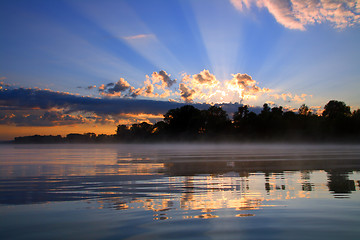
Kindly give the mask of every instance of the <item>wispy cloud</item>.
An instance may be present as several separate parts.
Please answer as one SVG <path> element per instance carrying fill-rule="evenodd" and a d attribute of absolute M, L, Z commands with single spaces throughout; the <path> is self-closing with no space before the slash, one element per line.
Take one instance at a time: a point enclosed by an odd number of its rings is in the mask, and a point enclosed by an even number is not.
<path fill-rule="evenodd" d="M 285 102 L 290 102 L 301 103 L 305 102 L 307 98 L 312 97 L 312 95 L 305 94 L 305 93 L 298 95 L 297 94 L 285 93 L 280 94 L 274 93 L 269 96 L 277 100 L 280 99 L 281 99 Z"/>
<path fill-rule="evenodd" d="M 137 35 L 128 36 L 122 37 L 122 38 L 129 41 L 130 40 L 144 39 L 149 38 L 153 38 L 156 36 L 153 34 L 139 34 Z"/>
<path fill-rule="evenodd" d="M 250 8 L 253 4 L 260 8 L 265 8 L 273 15 L 277 22 L 281 24 L 285 27 L 291 29 L 305 30 L 306 25 L 311 25 L 317 23 L 329 22 L 336 28 L 345 28 L 360 23 L 360 2 L 357 0 L 230 0 L 234 7 L 239 10 L 243 11 Z"/>

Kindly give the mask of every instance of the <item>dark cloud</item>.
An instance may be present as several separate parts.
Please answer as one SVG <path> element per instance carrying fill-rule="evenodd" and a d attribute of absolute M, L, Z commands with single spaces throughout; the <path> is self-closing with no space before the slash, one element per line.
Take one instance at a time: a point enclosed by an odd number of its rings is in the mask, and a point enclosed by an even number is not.
<path fill-rule="evenodd" d="M 91 90 L 96 88 L 96 85 L 92 85 L 92 86 L 83 87 L 81 86 L 77 86 L 78 90 L 79 89 Z"/>
<path fill-rule="evenodd" d="M 57 92 L 49 90 L 16 88 L 16 89 L 0 90 L 0 108 L 22 109 L 23 110 L 39 109 L 48 110 L 56 108 L 57 109 L 66 109 L 68 113 L 81 111 L 86 112 L 92 112 L 102 116 L 104 114 L 113 115 L 124 113 L 137 113 L 160 114 L 166 113 L 170 109 L 177 108 L 186 104 L 184 103 L 150 100 L 120 98 L 102 98 L 84 97 L 62 92 Z M 204 109 L 208 107 L 208 104 L 191 104 L 200 109 Z"/>
<path fill-rule="evenodd" d="M 96 88 L 96 85 L 92 85 L 94 86 L 89 86 L 85 88 L 88 90 L 90 90 Z"/>
<path fill-rule="evenodd" d="M 195 94 L 195 90 L 189 88 L 183 83 L 182 82 L 179 86 L 181 98 L 186 102 L 188 103 L 193 101 L 194 95 Z"/>
<path fill-rule="evenodd" d="M 188 103 L 182 103 L 171 101 L 165 101 L 147 100 L 128 98 L 106 98 L 84 97 L 67 93 L 48 90 L 16 88 L 17 89 L 0 89 L 0 124 L 15 124 L 19 126 L 45 126 L 68 125 L 85 123 L 88 121 L 94 121 L 93 117 L 98 122 L 110 122 L 111 119 L 115 120 L 122 117 L 119 115 L 130 114 L 149 114 L 158 115 L 165 114 L 168 110 L 181 107 L 189 103 L 193 92 L 189 89 L 181 96 L 188 99 Z M 242 104 L 236 103 L 218 104 L 231 116 Z M 210 108 L 210 104 L 198 104 L 190 103 L 195 107 L 202 110 Z M 250 108 L 250 111 L 258 112 L 262 108 Z"/>
<path fill-rule="evenodd" d="M 40 111 L 29 114 L 23 113 L 19 111 L 13 113 L 8 113 L 0 112 L 0 124 L 4 124 L 8 125 L 13 124 L 17 126 L 56 126 L 67 125 L 80 124 L 84 123 L 88 120 L 81 115 L 77 115 L 63 114 L 62 112 L 54 111 Z"/>
<path fill-rule="evenodd" d="M 103 94 L 101 95 L 112 96 L 120 96 L 122 92 L 123 92 L 130 89 L 131 87 L 131 86 L 124 78 L 120 78 L 120 79 L 118 82 L 114 83 L 108 83 L 107 85 L 103 85 L 99 87 L 99 91 Z"/>
<path fill-rule="evenodd" d="M 154 79 L 158 79 L 159 80 L 168 87 L 170 88 L 176 81 L 176 79 L 172 80 L 170 77 L 170 74 L 167 74 L 167 72 L 163 70 L 162 70 L 157 73 L 158 72 L 153 72 L 152 76 Z"/>

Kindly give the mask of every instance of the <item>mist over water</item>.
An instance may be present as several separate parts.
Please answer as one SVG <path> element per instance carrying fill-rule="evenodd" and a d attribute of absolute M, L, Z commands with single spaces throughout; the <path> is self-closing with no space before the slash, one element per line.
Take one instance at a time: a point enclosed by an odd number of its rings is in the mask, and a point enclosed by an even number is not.
<path fill-rule="evenodd" d="M 356 145 L 218 144 L 81 144 L 29 145 L 0 145 L 0 226 L 0 235 L 7 239 L 62 239 L 66 238 L 93 239 L 189 239 L 290 239 L 340 239 L 356 239 L 359 235 L 360 193 L 360 146 Z"/>

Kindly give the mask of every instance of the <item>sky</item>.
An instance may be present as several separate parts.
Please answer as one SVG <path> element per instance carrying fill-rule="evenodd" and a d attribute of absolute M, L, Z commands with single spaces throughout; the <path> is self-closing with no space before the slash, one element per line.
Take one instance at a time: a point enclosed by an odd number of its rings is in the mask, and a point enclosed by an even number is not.
<path fill-rule="evenodd" d="M 153 123 L 162 119 L 167 110 L 189 104 L 204 109 L 217 103 L 230 112 L 242 104 L 247 104 L 257 110 L 265 103 L 295 111 L 304 103 L 315 113 L 320 113 L 326 103 L 332 99 L 343 101 L 354 110 L 360 108 L 360 0 L 151 0 L 86 1 L 78 0 L 15 0 L 1 0 L 0 7 L 0 140 L 9 140 L 16 136 L 39 134 L 65 135 L 71 132 L 89 132 L 113 134 L 118 124 L 131 124 L 145 121 Z"/>

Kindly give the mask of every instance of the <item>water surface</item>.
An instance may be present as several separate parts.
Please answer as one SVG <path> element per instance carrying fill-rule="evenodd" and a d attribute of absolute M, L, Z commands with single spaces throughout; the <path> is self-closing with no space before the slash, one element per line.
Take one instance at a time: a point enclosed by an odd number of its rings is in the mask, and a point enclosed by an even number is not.
<path fill-rule="evenodd" d="M 359 192 L 360 168 L 360 145 L 290 145 L 186 144 L 179 145 L 165 144 L 109 144 L 105 145 L 85 144 L 60 144 L 56 145 L 0 145 L 0 239 L 191 239 L 360 239 L 360 196 Z"/>

